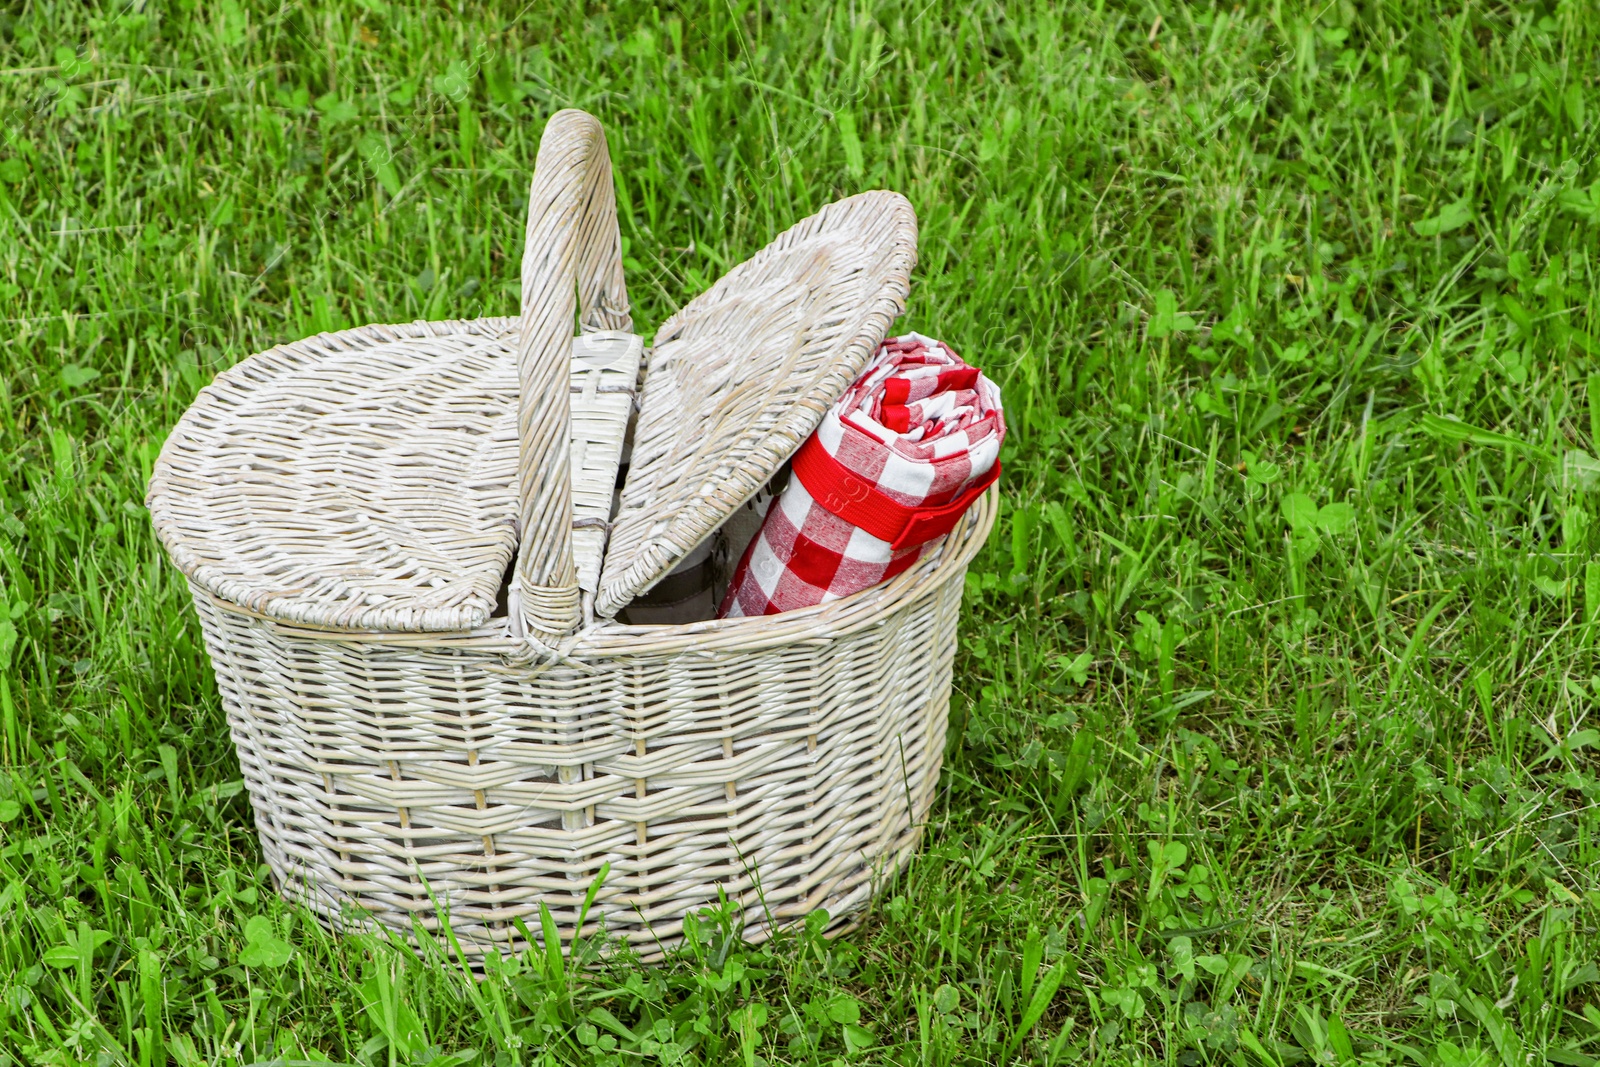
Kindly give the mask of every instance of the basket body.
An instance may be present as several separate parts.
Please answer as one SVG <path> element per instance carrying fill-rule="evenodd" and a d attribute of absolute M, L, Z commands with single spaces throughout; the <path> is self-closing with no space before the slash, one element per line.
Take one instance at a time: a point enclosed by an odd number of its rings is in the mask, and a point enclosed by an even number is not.
<path fill-rule="evenodd" d="M 904 310 L 916 248 L 915 212 L 901 195 L 873 190 L 828 205 L 734 268 L 660 327 L 647 365 L 629 313 L 608 151 L 595 118 L 566 109 L 546 124 L 529 193 L 520 318 L 362 326 L 283 345 L 244 360 L 204 389 L 165 441 L 147 492 L 156 533 L 190 584 L 269 864 L 284 892 L 335 925 L 376 923 L 412 938 L 449 933 L 469 956 L 516 948 L 539 935 L 543 907 L 569 938 L 582 916 L 653 958 L 680 938 L 684 916 L 725 894 L 743 907 L 748 938 L 823 907 L 841 924 L 912 851 L 937 787 L 964 573 L 995 518 L 993 491 L 905 574 L 848 598 L 776 616 L 645 628 L 607 621 L 726 523 L 808 437 Z"/>
<path fill-rule="evenodd" d="M 604 623 L 584 631 L 562 661 L 536 664 L 502 618 L 472 632 L 413 634 L 324 630 L 265 618 L 190 583 L 268 861 L 283 892 L 336 926 L 376 922 L 414 939 L 414 924 L 437 935 L 448 922 L 468 956 L 522 947 L 543 903 L 569 937 L 587 891 L 609 864 L 585 927 L 625 937 L 647 959 L 677 942 L 685 914 L 716 900 L 719 889 L 743 906 L 748 938 L 823 907 L 841 924 L 910 856 L 935 793 L 944 741 L 963 575 L 994 519 L 991 493 L 950 536 L 905 575 L 853 597 L 779 616 L 656 628 Z"/>

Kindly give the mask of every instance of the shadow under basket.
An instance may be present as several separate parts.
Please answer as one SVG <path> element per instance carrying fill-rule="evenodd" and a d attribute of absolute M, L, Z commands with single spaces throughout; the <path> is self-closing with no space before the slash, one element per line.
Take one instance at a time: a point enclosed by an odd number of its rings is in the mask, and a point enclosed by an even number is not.
<path fill-rule="evenodd" d="M 915 259 L 915 218 L 903 197 L 873 191 L 833 204 L 787 231 L 664 323 L 647 355 L 631 331 L 605 140 L 593 118 L 568 110 L 546 127 L 530 196 L 521 317 L 369 326 L 313 337 L 247 358 L 207 386 L 168 436 L 147 494 L 158 537 L 189 582 L 268 863 L 282 892 L 336 926 L 375 923 L 404 937 L 450 931 L 470 958 L 524 948 L 546 906 L 566 941 L 592 888 L 585 935 L 603 928 L 652 959 L 680 940 L 685 916 L 726 896 L 742 908 L 748 939 L 824 907 L 839 927 L 911 856 L 937 791 L 965 571 L 995 521 L 994 489 L 903 575 L 847 598 L 777 616 L 684 622 L 685 613 L 709 613 L 759 519 L 761 493 L 863 367 L 903 308 Z M 623 435 L 637 394 L 638 413 L 621 493 L 611 500 Z M 652 607 L 679 611 L 668 625 L 643 625 Z"/>

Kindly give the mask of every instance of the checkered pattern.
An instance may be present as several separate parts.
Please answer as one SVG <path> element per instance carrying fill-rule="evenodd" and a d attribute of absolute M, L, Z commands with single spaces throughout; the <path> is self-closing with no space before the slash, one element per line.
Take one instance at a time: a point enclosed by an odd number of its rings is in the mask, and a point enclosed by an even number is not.
<path fill-rule="evenodd" d="M 885 340 L 872 364 L 829 411 L 803 450 L 819 448 L 827 457 L 806 467 L 806 482 L 797 474 L 768 512 L 761 529 L 743 554 L 720 610 L 721 618 L 773 614 L 837 599 L 892 578 L 914 564 L 927 545 L 883 540 L 835 513 L 851 509 L 819 503 L 869 500 L 894 515 L 925 514 L 953 504 L 966 490 L 983 484 L 996 466 L 1005 431 L 999 389 L 943 343 L 914 333 Z"/>

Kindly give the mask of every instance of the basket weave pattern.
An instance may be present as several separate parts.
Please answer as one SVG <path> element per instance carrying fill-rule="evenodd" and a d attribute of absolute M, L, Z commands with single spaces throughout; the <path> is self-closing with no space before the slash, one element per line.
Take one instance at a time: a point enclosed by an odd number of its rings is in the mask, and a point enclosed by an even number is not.
<path fill-rule="evenodd" d="M 748 937 L 819 907 L 844 917 L 910 854 L 933 799 L 942 755 L 962 576 L 993 517 L 988 498 L 941 550 L 893 583 L 857 597 L 790 615 L 707 624 L 665 640 L 650 628 L 607 626 L 571 653 L 588 671 L 557 664 L 534 671 L 514 663 L 521 646 L 501 629 L 462 635 L 456 645 L 375 636 L 347 641 L 250 614 L 195 587 L 195 599 L 269 863 L 286 893 L 338 924 L 370 917 L 400 931 L 440 929 L 442 907 L 469 954 L 521 944 L 514 918 L 536 930 L 538 901 L 568 930 L 603 862 L 611 868 L 590 915 L 651 958 L 679 938 L 684 913 L 714 900 L 718 887 L 747 908 Z"/>

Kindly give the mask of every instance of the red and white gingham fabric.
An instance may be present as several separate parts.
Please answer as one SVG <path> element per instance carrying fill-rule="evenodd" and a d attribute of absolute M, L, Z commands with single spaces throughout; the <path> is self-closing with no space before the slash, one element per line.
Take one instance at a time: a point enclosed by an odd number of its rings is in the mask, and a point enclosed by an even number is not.
<path fill-rule="evenodd" d="M 999 474 L 999 453 L 1005 430 L 999 389 L 945 344 L 913 333 L 886 340 L 867 369 L 825 416 L 818 429 L 795 456 L 792 476 L 741 559 L 719 613 L 724 618 L 778 613 L 838 599 L 896 576 L 916 562 L 926 545 L 947 533 Z"/>

